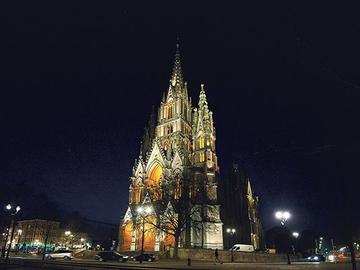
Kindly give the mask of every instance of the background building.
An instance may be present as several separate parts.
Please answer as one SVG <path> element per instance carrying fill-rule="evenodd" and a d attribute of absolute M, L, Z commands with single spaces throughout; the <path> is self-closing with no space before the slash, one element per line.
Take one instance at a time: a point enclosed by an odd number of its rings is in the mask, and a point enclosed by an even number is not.
<path fill-rule="evenodd" d="M 224 224 L 224 244 L 225 248 L 229 248 L 234 244 L 251 244 L 256 248 L 262 248 L 264 244 L 263 241 L 263 234 L 259 214 L 259 198 L 253 192 L 250 181 L 243 170 L 240 170 L 238 164 L 234 164 L 226 177 L 222 177 L 222 180 L 219 185 L 219 202 L 221 205 L 221 218 Z M 235 233 L 226 233 L 226 230 L 231 228 L 235 229 Z"/>
<path fill-rule="evenodd" d="M 61 236 L 60 222 L 38 219 L 33 219 L 31 220 L 24 220 L 18 221 L 15 229 L 14 238 L 14 243 L 12 244 L 16 244 L 22 249 L 27 249 L 35 247 L 39 247 L 44 245 L 47 236 L 47 242 L 50 248 L 51 247 L 60 242 Z"/>
<path fill-rule="evenodd" d="M 15 228 L 14 237 L 12 244 L 13 248 L 17 247 L 19 251 L 28 251 L 36 249 L 43 248 L 46 241 L 47 244 L 47 249 L 64 248 L 69 248 L 76 247 L 76 248 L 88 246 L 91 241 L 87 233 L 75 231 L 71 231 L 65 228 L 62 228 L 60 222 L 48 220 L 38 219 L 32 219 L 30 220 L 24 220 L 18 221 Z M 11 228 L 9 234 L 11 234 Z"/>

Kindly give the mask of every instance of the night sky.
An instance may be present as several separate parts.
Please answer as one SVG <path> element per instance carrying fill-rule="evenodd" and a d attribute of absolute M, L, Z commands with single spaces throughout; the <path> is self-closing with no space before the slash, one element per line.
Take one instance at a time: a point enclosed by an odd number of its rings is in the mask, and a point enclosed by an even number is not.
<path fill-rule="evenodd" d="M 217 149 L 222 175 L 226 174 L 232 162 L 236 161 L 248 171 L 255 191 L 260 197 L 263 224 L 266 230 L 276 224 L 273 214 L 276 209 L 288 209 L 294 214 L 288 226 L 301 230 L 306 228 L 328 232 L 339 237 L 344 236 L 344 228 L 360 227 L 360 215 L 356 208 L 359 204 L 360 104 L 360 45 L 358 7 L 343 3 L 336 5 L 287 1 L 235 6 L 220 2 L 216 5 L 195 3 L 188 5 L 181 2 L 141 4 L 134 5 L 100 1 L 96 3 L 74 2 L 68 6 L 49 3 L 40 5 L 29 4 L 1 7 L 0 48 L 0 181 L 22 188 L 23 183 L 31 187 L 34 193 L 45 193 L 63 208 L 81 212 L 85 216 L 94 220 L 117 223 L 127 207 L 129 178 L 134 161 L 138 157 L 141 137 L 153 105 L 158 106 L 169 82 L 177 39 L 180 40 L 183 70 L 194 104 L 198 101 L 200 83 L 204 83 L 217 130 Z"/>

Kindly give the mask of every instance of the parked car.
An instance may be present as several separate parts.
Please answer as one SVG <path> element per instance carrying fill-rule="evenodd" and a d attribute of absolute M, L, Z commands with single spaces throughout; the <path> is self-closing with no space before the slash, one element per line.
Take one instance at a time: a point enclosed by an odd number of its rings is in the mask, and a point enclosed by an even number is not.
<path fill-rule="evenodd" d="M 324 256 L 320 254 L 314 254 L 316 255 L 312 255 L 306 258 L 306 261 L 311 262 L 325 262 L 326 259 L 325 256 Z"/>
<path fill-rule="evenodd" d="M 62 259 L 69 260 L 73 259 L 72 251 L 70 250 L 59 250 L 49 253 L 45 253 L 45 258 L 48 259 Z"/>
<path fill-rule="evenodd" d="M 155 256 L 154 254 L 144 253 L 142 259 L 142 261 L 147 261 L 151 262 L 155 261 Z M 134 261 L 140 261 L 141 259 L 141 254 L 138 255 L 134 256 L 133 256 L 130 258 Z"/>
<path fill-rule="evenodd" d="M 230 251 L 234 251 L 249 252 L 254 252 L 255 250 L 254 251 L 254 246 L 245 244 L 235 244 L 230 250 Z"/>
<path fill-rule="evenodd" d="M 113 251 L 104 251 L 99 253 L 95 256 L 97 260 L 102 261 L 116 261 L 125 262 L 127 261 L 129 257 L 125 255 L 123 255 Z"/>

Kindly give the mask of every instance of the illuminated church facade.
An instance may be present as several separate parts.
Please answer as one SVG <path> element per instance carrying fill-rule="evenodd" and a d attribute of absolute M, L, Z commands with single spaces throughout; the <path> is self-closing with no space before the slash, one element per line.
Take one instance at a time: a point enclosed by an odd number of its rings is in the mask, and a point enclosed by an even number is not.
<path fill-rule="evenodd" d="M 142 243 L 142 231 L 144 227 L 144 249 L 148 251 L 159 251 L 175 245 L 174 237 L 160 229 L 164 213 L 175 211 L 172 202 L 186 198 L 190 206 L 201 210 L 189 218 L 179 240 L 179 247 L 223 248 L 223 224 L 220 218 L 220 206 L 218 202 L 217 193 L 219 169 L 216 151 L 216 135 L 212 112 L 209 108 L 203 83 L 200 88 L 198 105 L 193 107 L 187 84 L 184 80 L 181 65 L 179 46 L 177 45 L 174 64 L 168 90 L 164 94 L 156 116 L 152 113 L 148 126 L 145 130 L 139 157 L 135 162 L 130 179 L 129 192 L 129 204 L 119 229 L 119 250 L 140 250 Z M 142 223 L 143 217 L 136 211 L 142 206 L 153 209 L 150 215 L 151 223 L 146 222 Z"/>

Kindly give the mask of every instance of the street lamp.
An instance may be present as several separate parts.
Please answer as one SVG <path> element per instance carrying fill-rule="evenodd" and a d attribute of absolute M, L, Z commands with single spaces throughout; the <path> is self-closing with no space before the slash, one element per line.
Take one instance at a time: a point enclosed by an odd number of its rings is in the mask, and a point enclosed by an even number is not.
<path fill-rule="evenodd" d="M 8 263 L 8 259 L 11 247 L 13 240 L 15 228 L 15 216 L 21 209 L 21 208 L 18 204 L 14 209 L 13 206 L 11 204 L 7 204 L 5 207 L 6 211 L 10 214 L 11 218 L 11 223 L 10 228 L 11 226 L 11 232 L 10 241 L 6 254 L 6 264 Z M 5 247 L 2 255 L 3 258 L 5 254 L 4 253 L 5 251 L 8 238 L 8 233 L 5 240 Z"/>
<path fill-rule="evenodd" d="M 229 233 L 229 239 L 228 237 L 229 241 L 228 241 L 229 243 L 229 248 L 233 242 L 233 236 L 236 232 L 236 229 L 234 228 L 227 228 L 226 231 L 228 235 Z M 231 250 L 231 262 L 234 262 L 233 250 Z M 231 244 L 230 243 L 230 238 L 231 240 Z"/>
<path fill-rule="evenodd" d="M 286 222 L 291 216 L 290 212 L 286 211 L 276 211 L 275 213 L 275 217 L 276 219 L 280 220 L 280 224 L 284 227 Z M 287 255 L 287 263 L 290 264 L 291 264 L 289 252 L 288 250 Z"/>
<path fill-rule="evenodd" d="M 295 239 L 295 245 L 291 246 L 293 247 L 293 251 L 294 255 L 296 254 L 295 250 L 297 247 L 297 240 L 300 234 L 298 232 L 294 231 L 292 234 L 292 235 Z"/>
<path fill-rule="evenodd" d="M 275 214 L 276 219 L 280 220 L 281 225 L 284 226 L 286 221 L 291 217 L 291 214 L 287 211 L 277 211 Z"/>
<path fill-rule="evenodd" d="M 145 227 L 145 218 L 153 212 L 153 210 L 151 206 L 145 206 L 147 207 L 139 206 L 136 211 L 142 219 L 142 237 L 141 248 L 141 252 L 140 263 L 144 262 L 143 261 L 144 247 Z"/>

